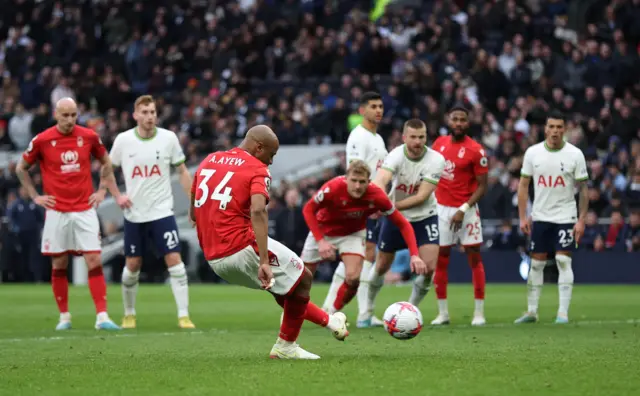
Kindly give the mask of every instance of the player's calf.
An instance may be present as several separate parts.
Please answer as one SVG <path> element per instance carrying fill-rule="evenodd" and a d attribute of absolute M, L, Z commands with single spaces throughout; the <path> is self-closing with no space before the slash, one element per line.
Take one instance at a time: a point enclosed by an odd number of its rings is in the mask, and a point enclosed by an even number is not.
<path fill-rule="evenodd" d="M 62 256 L 56 256 L 52 257 L 52 273 L 51 280 L 54 297 L 59 310 L 60 316 L 58 325 L 56 326 L 56 330 L 66 330 L 71 329 L 71 316 L 68 309 L 68 281 L 67 274 L 68 258 L 67 254 Z"/>
<path fill-rule="evenodd" d="M 136 327 L 136 313 L 135 306 L 139 282 L 140 270 L 142 262 L 141 257 L 127 257 L 126 259 L 121 278 L 123 303 L 124 307 L 124 316 L 121 327 L 124 329 L 131 329 Z"/>
<path fill-rule="evenodd" d="M 527 283 L 527 312 L 517 319 L 513 322 L 517 324 L 530 323 L 535 323 L 538 319 L 538 306 L 544 279 L 544 271 L 547 261 L 546 253 L 531 253 L 531 261 Z"/>
<path fill-rule="evenodd" d="M 170 279 L 170 282 L 177 308 L 179 324 L 180 328 L 186 328 L 190 329 L 195 328 L 189 317 L 189 312 L 188 308 L 189 304 L 188 279 L 186 268 L 183 262 L 180 254 L 176 252 L 166 254 L 165 261 L 167 265 Z"/>
<path fill-rule="evenodd" d="M 304 268 L 297 286 L 285 296 L 277 296 L 276 300 L 283 305 L 284 310 L 284 314 L 279 336 L 270 353 L 270 357 L 276 359 L 320 359 L 317 355 L 310 353 L 299 347 L 296 341 L 299 335 L 309 303 L 309 293 L 311 286 L 313 277 L 311 273 L 308 269 Z"/>
<path fill-rule="evenodd" d="M 362 269 L 363 260 L 361 256 L 350 254 L 343 254 L 343 260 L 345 264 L 345 280 L 338 290 L 336 299 L 333 306 L 333 313 L 342 310 L 356 295 L 360 282 L 360 276 Z"/>
<path fill-rule="evenodd" d="M 433 281 L 438 302 L 439 315 L 430 323 L 433 325 L 437 325 L 450 324 L 447 300 L 448 268 L 450 257 L 450 246 L 440 246 L 436 266 L 436 270 L 434 274 Z"/>
<path fill-rule="evenodd" d="M 430 243 L 432 244 L 426 244 L 419 247 L 420 252 L 420 256 L 427 268 L 427 273 L 424 275 L 420 275 L 415 278 L 413 283 L 412 292 L 409 301 L 413 305 L 418 306 L 427 294 L 429 292 L 437 262 L 439 250 L 439 246 L 436 244 Z"/>
<path fill-rule="evenodd" d="M 555 256 L 558 269 L 559 306 L 556 321 L 556 323 L 568 323 L 568 312 L 571 300 L 574 278 L 572 267 L 572 259 L 569 252 L 558 252 Z"/>
<path fill-rule="evenodd" d="M 484 317 L 484 308 L 485 288 L 486 280 L 484 268 L 480 252 L 479 246 L 466 246 L 465 249 L 469 265 L 472 271 L 472 280 L 474 288 L 474 295 L 475 303 L 474 316 L 472 321 L 472 325 L 483 325 L 487 322 Z"/>
<path fill-rule="evenodd" d="M 369 270 L 367 276 L 368 285 L 369 285 L 364 315 L 359 315 L 357 325 L 358 328 L 367 328 L 372 326 L 372 320 L 375 309 L 375 301 L 384 283 L 384 277 L 391 267 L 395 254 L 387 252 L 379 251 L 376 259 L 376 263 Z"/>

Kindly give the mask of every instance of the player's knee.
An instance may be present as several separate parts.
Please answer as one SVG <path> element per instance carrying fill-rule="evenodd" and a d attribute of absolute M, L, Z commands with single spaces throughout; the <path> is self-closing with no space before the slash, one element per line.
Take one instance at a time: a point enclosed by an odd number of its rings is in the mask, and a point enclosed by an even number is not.
<path fill-rule="evenodd" d="M 568 271 L 566 270 L 572 271 L 571 258 L 570 256 L 561 254 L 556 254 L 555 259 L 557 266 L 559 271 Z"/>
<path fill-rule="evenodd" d="M 140 271 L 142 263 L 142 258 L 140 257 L 127 257 L 125 263 L 126 266 L 129 270 L 130 271 L 135 273 L 136 272 Z"/>
<path fill-rule="evenodd" d="M 305 267 L 302 272 L 300 280 L 296 289 L 295 294 L 302 296 L 308 296 L 312 285 L 313 279 L 313 275 L 309 269 Z"/>
<path fill-rule="evenodd" d="M 360 281 L 359 277 L 357 278 L 351 278 L 347 277 L 345 280 L 345 282 L 350 289 L 356 289 L 359 287 Z"/>
<path fill-rule="evenodd" d="M 54 256 L 52 258 L 52 268 L 55 269 L 67 269 L 68 265 L 68 255 L 66 254 L 62 254 L 64 255 Z"/>
<path fill-rule="evenodd" d="M 85 254 L 84 257 L 87 267 L 90 271 L 94 269 L 102 266 L 101 259 L 101 255 L 98 253 L 91 253 L 89 254 Z"/>
<path fill-rule="evenodd" d="M 390 256 L 392 257 L 388 257 L 389 255 L 385 253 L 381 252 L 377 256 L 375 264 L 376 272 L 378 275 L 382 275 L 386 274 L 389 270 L 393 262 L 393 255 Z"/>
<path fill-rule="evenodd" d="M 167 266 L 168 267 L 172 267 L 178 265 L 183 262 L 180 253 L 174 252 L 173 252 L 166 254 L 164 259 Z"/>
<path fill-rule="evenodd" d="M 546 264 L 546 260 L 533 259 L 532 257 L 531 264 L 531 270 L 537 272 L 543 272 L 545 268 Z"/>
<path fill-rule="evenodd" d="M 431 257 L 426 260 L 423 260 L 427 268 L 427 273 L 430 274 L 434 272 L 437 266 L 437 258 L 433 258 Z"/>
<path fill-rule="evenodd" d="M 370 262 L 374 262 L 376 258 L 376 245 L 372 243 L 367 243 L 365 249 L 365 259 Z"/>
<path fill-rule="evenodd" d="M 475 250 L 468 250 L 466 251 L 467 257 L 468 262 L 470 266 L 470 267 L 475 268 L 482 265 L 482 260 L 480 252 Z"/>

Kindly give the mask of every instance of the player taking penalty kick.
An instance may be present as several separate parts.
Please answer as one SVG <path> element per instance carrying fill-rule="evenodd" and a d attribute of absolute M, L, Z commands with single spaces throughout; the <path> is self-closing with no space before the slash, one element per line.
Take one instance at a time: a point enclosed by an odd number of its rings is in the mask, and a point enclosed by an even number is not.
<path fill-rule="evenodd" d="M 156 107 L 153 97 L 144 94 L 135 101 L 133 116 L 137 123 L 137 127 L 121 133 L 115 139 L 110 155 L 112 163 L 123 170 L 127 194 L 122 194 L 116 189 L 110 192 L 124 211 L 124 242 L 126 261 L 122 276 L 122 291 L 125 315 L 122 324 L 122 328 L 136 328 L 136 314 L 135 305 L 143 254 L 146 248 L 145 241 L 149 235 L 156 251 L 161 252 L 168 268 L 170 282 L 177 308 L 179 328 L 196 328 L 189 318 L 188 305 L 189 301 L 187 272 L 180 254 L 180 243 L 178 229 L 173 212 L 173 197 L 171 185 L 171 166 L 177 169 L 180 183 L 186 194 L 190 196 L 192 180 L 184 161 L 185 157 L 175 132 L 156 127 L 157 117 Z"/>
<path fill-rule="evenodd" d="M 366 92 L 361 96 L 359 111 L 363 118 L 362 123 L 351 131 L 346 146 L 346 166 L 348 167 L 352 160 L 363 160 L 371 172 L 370 179 L 373 180 L 387 153 L 386 146 L 384 140 L 376 131 L 383 116 L 384 108 L 381 96 L 375 92 Z M 362 273 L 360 277 L 360 286 L 356 296 L 359 309 L 359 321 L 367 315 L 366 311 L 368 294 L 368 273 L 374 262 L 376 253 L 376 245 L 380 228 L 377 218 L 369 218 L 366 224 L 366 240 L 365 259 Z M 330 310 L 334 303 L 339 289 L 344 282 L 345 276 L 345 263 L 340 262 L 334 273 L 331 285 L 323 306 L 324 310 Z M 371 317 L 371 323 L 377 325 L 383 325 L 382 321 L 375 317 Z"/>
<path fill-rule="evenodd" d="M 484 325 L 485 272 L 480 253 L 480 247 L 483 241 L 482 228 L 479 210 L 477 204 L 486 191 L 487 185 L 488 161 L 482 146 L 467 135 L 469 127 L 468 112 L 462 105 L 456 105 L 449 112 L 448 121 L 451 134 L 447 136 L 440 136 L 431 147 L 442 154 L 446 161 L 440 182 L 436 190 L 440 238 L 440 247 L 434 280 L 438 302 L 439 314 L 430 324 L 435 325 L 442 325 L 450 323 L 447 301 L 448 268 L 451 247 L 460 242 L 464 248 L 472 273 L 475 302 L 475 310 L 471 325 Z"/>
<path fill-rule="evenodd" d="M 559 306 L 555 322 L 561 324 L 568 323 L 568 312 L 571 299 L 574 278 L 571 256 L 584 233 L 585 221 L 588 210 L 587 180 L 588 176 L 585 158 L 581 150 L 564 141 L 565 123 L 563 115 L 559 113 L 551 113 L 547 118 L 545 129 L 545 141 L 529 147 L 525 152 L 518 191 L 518 206 L 521 230 L 526 234 L 531 236 L 530 248 L 531 254 L 531 264 L 528 279 L 528 310 L 514 323 L 529 323 L 536 322 L 538 318 L 538 307 L 546 263 L 554 254 L 558 270 Z M 526 215 L 529 183 L 533 180 L 534 186 L 534 198 L 532 212 L 532 225 Z M 577 209 L 574 194 L 575 186 L 579 192 L 579 203 Z"/>
<path fill-rule="evenodd" d="M 308 320 L 330 330 L 336 339 L 343 340 L 347 337 L 346 318 L 342 313 L 330 315 L 309 301 L 313 277 L 300 258 L 285 246 L 268 237 L 268 216 L 266 208 L 268 202 L 271 179 L 267 166 L 271 164 L 279 146 L 278 138 L 268 126 L 260 125 L 250 129 L 239 147 L 228 151 L 210 154 L 200 165 L 194 177 L 191 192 L 190 216 L 196 224 L 198 238 L 205 257 L 216 274 L 228 282 L 251 288 L 268 290 L 275 298 L 277 303 L 285 309 L 279 336 L 270 353 L 270 358 L 287 359 L 319 359 L 319 356 L 302 349 L 296 342 L 304 320 Z"/>
<path fill-rule="evenodd" d="M 71 317 L 68 307 L 68 286 L 67 271 L 69 254 L 82 255 L 88 268 L 88 284 L 97 314 L 95 329 L 120 330 L 107 314 L 107 291 L 101 263 L 101 246 L 99 222 L 95 208 L 104 200 L 107 188 L 115 188 L 112 165 L 107 152 L 99 137 L 93 130 L 76 125 L 78 113 L 76 102 L 70 98 L 63 98 L 57 102 L 54 114 L 56 125 L 36 135 L 31 141 L 16 169 L 17 176 L 35 203 L 47 209 L 42 238 L 42 254 L 52 258 L 52 289 L 60 314 L 59 322 L 55 330 L 67 330 L 71 328 Z M 44 188 L 44 195 L 39 195 L 27 170 L 37 161 L 40 165 Z M 100 189 L 94 193 L 91 171 L 91 160 L 93 156 L 101 162 Z"/>
<path fill-rule="evenodd" d="M 346 270 L 345 280 L 338 290 L 336 299 L 329 311 L 333 313 L 342 310 L 356 294 L 360 281 L 360 276 L 364 259 L 366 220 L 371 215 L 381 211 L 399 230 L 411 254 L 411 270 L 420 275 L 425 275 L 427 267 L 420 258 L 415 235 L 410 223 L 394 208 L 393 204 L 382 189 L 369 182 L 370 170 L 363 161 L 355 160 L 349 164 L 346 176 L 337 177 L 325 183 L 303 208 L 303 214 L 310 231 L 304 245 L 301 257 L 307 267 L 314 273 L 318 262 L 335 259 L 336 253 L 340 254 Z"/>
<path fill-rule="evenodd" d="M 403 129 L 403 138 L 404 144 L 396 148 L 387 156 L 374 181 L 377 186 L 383 189 L 392 181 L 391 197 L 395 202 L 395 206 L 410 223 L 415 234 L 420 256 L 427 266 L 427 274 L 416 277 L 409 303 L 418 306 L 429 290 L 438 255 L 439 247 L 438 217 L 435 197 L 433 193 L 439 181 L 445 165 L 444 157 L 436 151 L 426 147 L 427 134 L 425 125 L 421 120 L 413 119 L 406 122 Z M 358 323 L 358 327 L 370 327 L 375 305 L 375 298 L 384 284 L 384 276 L 390 268 L 396 252 L 404 249 L 408 246 L 400 237 L 399 229 L 386 217 L 381 223 L 376 264 L 370 269 L 369 278 L 368 317 Z"/>

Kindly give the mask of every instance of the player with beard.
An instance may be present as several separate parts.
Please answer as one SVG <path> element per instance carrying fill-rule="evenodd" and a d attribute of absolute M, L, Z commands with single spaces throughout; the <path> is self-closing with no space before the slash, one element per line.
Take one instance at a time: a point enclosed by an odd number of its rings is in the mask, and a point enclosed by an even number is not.
<path fill-rule="evenodd" d="M 384 108 L 381 96 L 375 92 L 367 92 L 362 95 L 359 110 L 363 118 L 362 123 L 352 130 L 346 144 L 346 168 L 354 160 L 363 160 L 370 170 L 370 180 L 374 179 L 387 154 L 386 145 L 383 138 L 377 133 L 378 126 L 382 119 Z M 365 260 L 362 269 L 359 286 L 356 297 L 359 309 L 359 320 L 363 320 L 368 317 L 367 311 L 368 289 L 368 274 L 375 260 L 379 229 L 377 218 L 368 218 L 366 228 Z M 328 294 L 323 305 L 323 309 L 328 312 L 332 310 L 339 290 L 345 280 L 345 263 L 340 262 L 334 274 Z M 371 317 L 371 324 L 381 326 L 383 321 L 375 317 Z"/>
<path fill-rule="evenodd" d="M 429 290 L 439 251 L 439 238 L 437 208 L 437 203 L 433 193 L 441 177 L 445 164 L 445 158 L 437 151 L 426 147 L 427 135 L 426 125 L 420 119 L 411 119 L 406 122 L 403 129 L 403 138 L 404 144 L 392 150 L 386 158 L 374 181 L 377 186 L 386 191 L 388 183 L 392 182 L 390 196 L 396 207 L 410 223 L 415 234 L 420 256 L 427 268 L 427 272 L 415 278 L 412 293 L 408 301 L 412 304 L 418 306 Z M 375 307 L 375 300 L 384 283 L 384 277 L 390 268 L 396 252 L 408 248 L 400 236 L 398 228 L 387 218 L 382 218 L 381 223 L 376 264 L 369 272 L 369 287 L 368 312 L 372 317 Z M 363 322 L 357 323 L 360 328 L 372 326 L 367 317 Z"/>
<path fill-rule="evenodd" d="M 481 218 L 477 204 L 487 189 L 488 160 L 481 145 L 468 136 L 469 124 L 468 110 L 463 105 L 456 105 L 449 112 L 448 121 L 451 134 L 439 137 L 431 147 L 445 157 L 445 167 L 436 191 L 438 207 L 440 246 L 434 281 L 438 302 L 439 314 L 430 324 L 435 325 L 442 325 L 450 323 L 447 301 L 448 266 L 450 258 L 451 247 L 459 243 L 463 246 L 472 272 L 475 302 L 475 309 L 471 325 L 480 326 L 486 323 L 484 315 L 485 274 L 480 252 L 480 247 L 483 241 Z"/>

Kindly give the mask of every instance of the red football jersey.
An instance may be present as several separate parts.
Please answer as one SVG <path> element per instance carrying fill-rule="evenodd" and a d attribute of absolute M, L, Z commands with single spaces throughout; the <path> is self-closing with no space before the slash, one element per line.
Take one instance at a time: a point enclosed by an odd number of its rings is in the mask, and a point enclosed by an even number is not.
<path fill-rule="evenodd" d="M 206 259 L 211 260 L 230 256 L 255 242 L 255 236 L 252 226 L 250 212 L 251 196 L 257 194 L 264 195 L 269 201 L 269 190 L 271 179 L 267 166 L 243 149 L 235 148 L 228 151 L 210 154 L 200 165 L 194 176 L 191 192 L 195 196 L 194 209 L 198 239 Z"/>
<path fill-rule="evenodd" d="M 454 142 L 450 135 L 438 137 L 431 147 L 442 154 L 446 160 L 444 170 L 435 192 L 438 203 L 445 206 L 454 207 L 458 207 L 467 202 L 478 186 L 476 176 L 488 173 L 488 161 L 482 146 L 471 138 L 467 136 L 460 142 Z"/>
<path fill-rule="evenodd" d="M 339 176 L 332 179 L 324 184 L 305 206 L 305 219 L 315 238 L 319 240 L 324 236 L 347 236 L 366 228 L 366 221 L 368 217 L 380 211 L 385 215 L 390 215 L 395 209 L 393 204 L 384 191 L 370 182 L 364 195 L 358 199 L 353 198 L 348 194 L 346 176 Z M 317 222 L 309 221 L 307 216 L 314 213 Z"/>
<path fill-rule="evenodd" d="M 54 210 L 62 212 L 77 212 L 90 210 L 89 198 L 94 191 L 91 169 L 92 156 L 100 159 L 108 153 L 97 133 L 90 129 L 79 126 L 75 126 L 70 134 L 64 135 L 54 126 L 33 137 L 22 158 L 29 164 L 39 162 L 42 175 L 44 191 L 45 195 L 52 195 L 56 201 Z"/>

